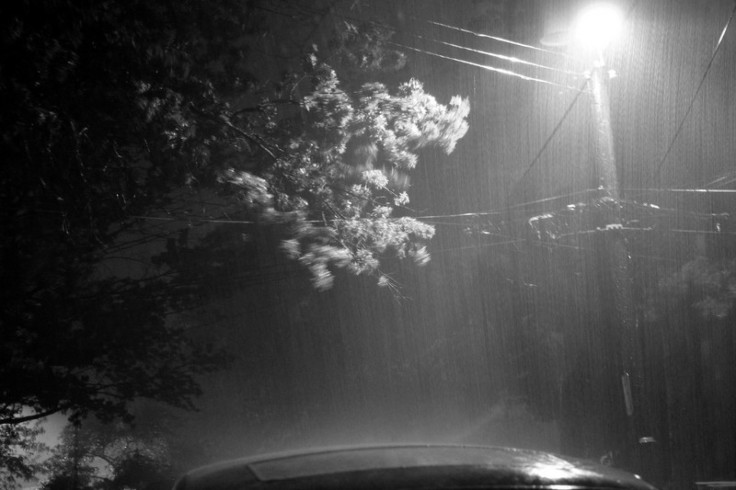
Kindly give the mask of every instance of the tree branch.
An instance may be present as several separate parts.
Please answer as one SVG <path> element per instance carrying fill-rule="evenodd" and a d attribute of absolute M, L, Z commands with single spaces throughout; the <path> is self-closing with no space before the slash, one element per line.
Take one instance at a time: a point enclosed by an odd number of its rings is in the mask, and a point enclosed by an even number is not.
<path fill-rule="evenodd" d="M 56 413 L 61 412 L 64 408 L 59 407 L 42 412 L 25 416 L 15 417 L 11 417 L 3 419 L 0 419 L 0 425 L 14 425 L 40 419 Z"/>
<path fill-rule="evenodd" d="M 259 104 L 258 106 L 246 107 L 240 109 L 231 113 L 231 116 L 236 116 L 248 112 L 262 112 L 264 104 L 284 104 L 300 106 L 299 102 L 293 99 L 289 98 L 282 98 L 280 99 L 273 99 L 269 100 L 263 104 Z"/>
<path fill-rule="evenodd" d="M 274 153 L 256 136 L 250 134 L 235 125 L 228 119 L 221 118 L 203 111 L 190 104 L 190 108 L 194 113 L 207 118 L 213 121 L 220 122 L 226 126 L 255 144 L 271 157 L 274 161 L 278 160 Z"/>
<path fill-rule="evenodd" d="M 253 142 L 258 146 L 271 157 L 274 161 L 278 160 L 274 153 L 258 138 L 245 132 L 245 131 L 231 123 L 229 120 L 222 120 L 223 123 L 228 127 L 247 139 Z"/>

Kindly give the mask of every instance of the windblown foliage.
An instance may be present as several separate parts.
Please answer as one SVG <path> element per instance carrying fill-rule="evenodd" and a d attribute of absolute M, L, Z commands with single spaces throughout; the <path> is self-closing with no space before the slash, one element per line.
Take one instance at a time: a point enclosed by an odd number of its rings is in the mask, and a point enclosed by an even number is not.
<path fill-rule="evenodd" d="M 419 150 L 434 144 L 449 154 L 467 130 L 465 119 L 469 109 L 467 101 L 455 96 L 446 107 L 424 92 L 420 83 L 415 80 L 402 84 L 396 94 L 391 94 L 383 84 L 364 84 L 356 95 L 341 90 L 334 71 L 312 57 L 311 74 L 316 80 L 308 95 L 298 102 L 302 111 L 289 132 L 271 140 L 274 156 L 268 168 L 257 176 L 242 168 L 229 170 L 227 180 L 243 189 L 242 199 L 262 204 L 268 210 L 292 220 L 293 238 L 283 244 L 289 254 L 309 267 L 318 287 L 329 287 L 332 277 L 330 267 L 344 267 L 355 274 L 378 273 L 381 257 L 388 253 L 399 258 L 411 257 L 421 264 L 428 258 L 424 244 L 433 236 L 433 228 L 409 217 L 393 217 L 396 210 L 404 209 L 410 200 L 406 190 L 406 176 L 417 164 Z"/>

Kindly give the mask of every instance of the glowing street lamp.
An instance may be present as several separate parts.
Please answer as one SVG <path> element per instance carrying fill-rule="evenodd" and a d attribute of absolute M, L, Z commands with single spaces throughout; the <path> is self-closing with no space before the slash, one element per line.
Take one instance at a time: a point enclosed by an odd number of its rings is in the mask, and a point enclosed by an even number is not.
<path fill-rule="evenodd" d="M 621 10 L 615 5 L 608 3 L 594 3 L 582 9 L 575 20 L 572 31 L 572 40 L 575 44 L 593 49 L 600 58 L 604 49 L 617 39 L 620 34 L 623 21 L 623 16 Z"/>
<path fill-rule="evenodd" d="M 582 9 L 576 18 L 573 25 L 571 40 L 576 46 L 580 46 L 585 51 L 592 52 L 595 57 L 591 73 L 591 90 L 593 97 L 593 105 L 596 128 L 597 158 L 598 169 L 601 188 L 612 198 L 617 201 L 620 197 L 616 165 L 615 161 L 613 137 L 610 114 L 608 88 L 608 80 L 613 76 L 613 72 L 606 70 L 603 51 L 619 36 L 623 22 L 623 15 L 618 7 L 609 3 L 594 3 Z"/>
<path fill-rule="evenodd" d="M 565 47 L 579 55 L 583 55 L 592 65 L 590 73 L 590 84 L 593 101 L 594 116 L 596 127 L 596 161 L 600 186 L 611 198 L 618 200 L 620 196 L 613 148 L 613 140 L 610 117 L 608 89 L 608 79 L 613 76 L 613 72 L 606 70 L 603 54 L 604 50 L 613 43 L 620 34 L 623 23 L 623 15 L 619 8 L 611 3 L 592 3 L 582 9 L 571 22 L 562 16 L 556 17 L 555 13 L 551 13 L 544 37 L 540 41 L 545 46 L 561 48 Z"/>
<path fill-rule="evenodd" d="M 553 11 L 549 13 L 546 23 L 544 36 L 541 40 L 541 44 L 550 47 L 592 51 L 598 55 L 619 37 L 623 26 L 623 16 L 619 7 L 611 3 L 599 2 L 589 4 L 580 10 L 574 17 L 570 16 L 564 11 Z"/>
<path fill-rule="evenodd" d="M 600 189 L 617 202 L 620 197 L 615 157 L 609 105 L 608 80 L 614 76 L 614 72 L 606 69 L 603 53 L 621 34 L 624 17 L 622 12 L 614 3 L 604 2 L 596 2 L 585 6 L 572 18 L 562 11 L 550 12 L 545 30 L 541 43 L 547 47 L 567 48 L 570 54 L 576 57 L 581 57 L 591 64 L 590 73 L 590 88 L 593 99 L 592 104 L 595 128 L 596 150 L 595 158 Z"/>

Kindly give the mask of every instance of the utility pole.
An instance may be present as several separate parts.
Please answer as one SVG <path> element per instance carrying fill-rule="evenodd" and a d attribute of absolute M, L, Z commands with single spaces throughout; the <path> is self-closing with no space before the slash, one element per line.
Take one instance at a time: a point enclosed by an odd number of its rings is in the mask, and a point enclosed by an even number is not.
<path fill-rule="evenodd" d="M 596 204 L 599 208 L 601 222 L 596 224 L 598 230 L 594 236 L 599 297 L 597 317 L 601 324 L 597 332 L 600 336 L 596 345 L 603 349 L 599 360 L 603 373 L 597 395 L 606 398 L 617 395 L 612 406 L 601 405 L 592 408 L 601 411 L 599 421 L 610 426 L 598 427 L 606 438 L 606 444 L 614 444 L 620 455 L 613 454 L 613 464 L 620 463 L 630 469 L 644 472 L 639 461 L 642 441 L 652 441 L 642 396 L 643 378 L 641 337 L 634 304 L 633 280 L 629 255 L 623 233 L 621 193 L 615 155 L 608 88 L 611 77 L 604 60 L 603 52 L 617 36 L 623 22 L 623 13 L 614 4 L 592 3 L 578 12 L 574 17 L 562 12 L 553 12 L 541 43 L 555 47 L 564 47 L 576 53 L 575 57 L 592 63 L 588 86 L 590 92 L 595 149 L 594 157 L 596 185 L 602 195 Z"/>
<path fill-rule="evenodd" d="M 613 133 L 611 123 L 608 85 L 610 76 L 607 70 L 601 54 L 590 75 L 590 84 L 593 101 L 593 114 L 596 130 L 596 156 L 595 160 L 598 179 L 601 187 L 605 195 L 617 202 L 620 198 L 620 194 L 614 148 Z"/>
<path fill-rule="evenodd" d="M 595 128 L 595 154 L 596 174 L 602 195 L 600 205 L 604 207 L 605 221 L 600 242 L 601 266 L 605 265 L 607 270 L 601 285 L 602 303 L 610 302 L 612 312 L 609 328 L 614 329 L 610 338 L 618 339 L 615 346 L 619 351 L 621 393 L 623 402 L 619 409 L 625 412 L 626 434 L 621 450 L 624 461 L 632 470 L 645 471 L 639 464 L 639 440 L 651 440 L 648 434 L 641 434 L 647 428 L 643 419 L 641 398 L 643 379 L 641 362 L 642 358 L 639 327 L 634 306 L 633 281 L 629 264 L 630 258 L 622 231 L 620 191 L 615 155 L 613 134 L 611 122 L 608 84 L 611 77 L 600 55 L 590 75 L 590 87 L 593 101 L 592 105 Z"/>

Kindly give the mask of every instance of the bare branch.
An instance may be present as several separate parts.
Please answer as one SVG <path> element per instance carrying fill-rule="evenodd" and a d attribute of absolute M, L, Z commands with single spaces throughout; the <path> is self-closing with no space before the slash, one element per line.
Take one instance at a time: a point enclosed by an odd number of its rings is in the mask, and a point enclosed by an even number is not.
<path fill-rule="evenodd" d="M 15 425 L 27 422 L 44 418 L 48 416 L 62 411 L 64 409 L 62 407 L 58 407 L 46 411 L 24 416 L 15 417 L 11 417 L 3 419 L 0 419 L 0 425 Z"/>
<path fill-rule="evenodd" d="M 195 113 L 212 121 L 221 123 L 245 138 L 254 143 L 266 153 L 274 160 L 278 159 L 271 149 L 266 146 L 257 136 L 248 133 L 242 129 L 236 126 L 227 118 L 218 117 L 212 114 L 209 114 L 197 108 L 193 105 L 190 105 L 190 109 Z"/>

